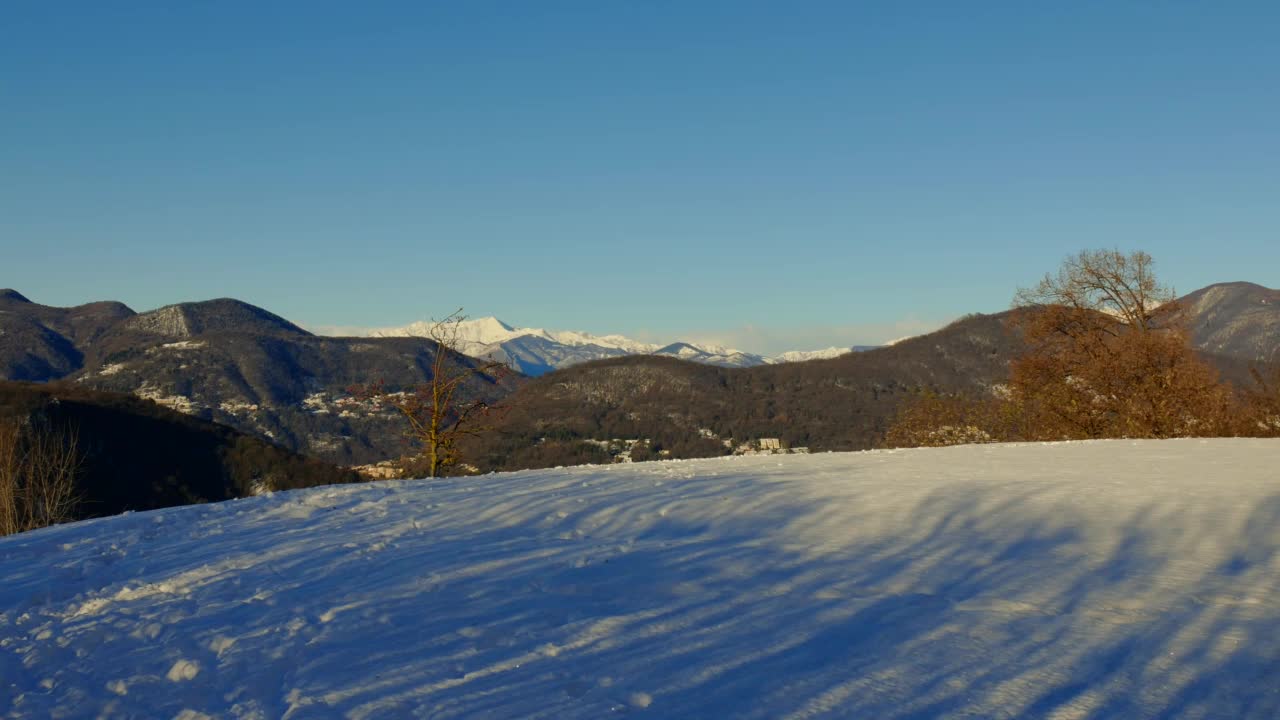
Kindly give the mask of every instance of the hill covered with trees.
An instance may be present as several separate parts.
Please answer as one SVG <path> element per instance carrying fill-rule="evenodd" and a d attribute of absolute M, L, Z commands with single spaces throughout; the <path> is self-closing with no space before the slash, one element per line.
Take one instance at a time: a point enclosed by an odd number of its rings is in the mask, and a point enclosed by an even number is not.
<path fill-rule="evenodd" d="M 605 360 L 572 367 L 532 380 L 503 402 L 507 409 L 495 432 L 468 446 L 465 456 L 481 470 L 611 461 L 610 452 L 596 442 L 614 439 L 648 439 L 652 442 L 639 453 L 646 456 L 703 457 L 728 454 L 730 445 L 761 438 L 778 438 L 786 445 L 818 451 L 863 449 L 876 445 L 902 402 L 924 387 L 951 392 L 987 392 L 1007 374 L 1008 363 L 1021 348 L 1021 340 L 1008 324 L 1008 313 L 968 316 L 938 331 L 883 348 L 820 360 L 738 369 L 713 367 L 669 358 L 641 356 Z"/>
<path fill-rule="evenodd" d="M 124 394 L 104 392 L 64 383 L 44 384 L 0 382 L 0 507 L 0 517 L 7 513 L 65 521 L 173 506 L 224 500 L 270 491 L 361 481 L 358 473 L 303 456 L 237 430 L 165 408 L 153 402 Z M 46 494 L 62 480 L 68 481 L 65 512 L 53 513 L 35 493 Z"/>

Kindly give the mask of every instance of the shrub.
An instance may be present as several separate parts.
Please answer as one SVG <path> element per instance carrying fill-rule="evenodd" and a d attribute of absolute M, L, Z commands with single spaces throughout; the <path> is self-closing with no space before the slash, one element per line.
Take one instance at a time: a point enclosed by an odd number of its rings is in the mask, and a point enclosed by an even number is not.
<path fill-rule="evenodd" d="M 74 520 L 79 499 L 76 487 L 76 479 L 82 462 L 77 435 L 74 431 L 61 431 L 45 425 L 22 425 L 13 421 L 2 421 L 0 425 L 0 535 L 7 535 Z"/>

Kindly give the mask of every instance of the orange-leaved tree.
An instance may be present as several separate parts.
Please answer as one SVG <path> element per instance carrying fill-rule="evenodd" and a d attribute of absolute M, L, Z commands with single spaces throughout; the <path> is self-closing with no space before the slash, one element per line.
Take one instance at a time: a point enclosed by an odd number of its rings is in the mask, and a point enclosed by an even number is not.
<path fill-rule="evenodd" d="M 1048 275 L 1032 288 L 1019 290 L 1015 296 L 1015 325 L 1021 330 L 1028 349 L 1010 365 L 1009 397 L 1024 417 L 1023 425 L 1036 440 L 1117 437 L 1168 437 L 1218 435 L 1227 431 L 1234 399 L 1230 389 L 1220 382 L 1216 371 L 1196 354 L 1173 291 L 1157 281 L 1151 256 L 1141 251 L 1126 254 L 1116 250 L 1093 250 L 1068 257 L 1057 273 Z"/>
<path fill-rule="evenodd" d="M 1056 273 L 1047 274 L 1036 286 L 1016 291 L 1011 325 L 1021 336 L 1026 348 L 1011 363 L 1008 381 L 987 397 L 943 397 L 926 394 L 905 404 L 885 438 L 888 445 L 951 444 L 980 441 L 1089 439 L 1094 438 L 1156 438 L 1234 434 L 1239 426 L 1237 398 L 1194 349 L 1174 292 L 1157 280 L 1151 256 L 1142 251 L 1087 250 L 1067 258 Z"/>

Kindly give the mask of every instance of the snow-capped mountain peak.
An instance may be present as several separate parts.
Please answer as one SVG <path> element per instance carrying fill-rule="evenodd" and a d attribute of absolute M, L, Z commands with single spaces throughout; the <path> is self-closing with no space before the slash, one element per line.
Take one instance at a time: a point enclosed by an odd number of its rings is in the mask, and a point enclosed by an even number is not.
<path fill-rule="evenodd" d="M 833 347 L 835 346 L 824 349 L 808 351 L 790 351 L 782 353 L 772 358 L 773 362 L 799 362 L 818 359 L 828 359 L 840 356 L 854 351 L 854 348 L 846 347 Z"/>
<path fill-rule="evenodd" d="M 659 345 L 640 342 L 624 336 L 616 334 L 598 336 L 576 331 L 553 331 L 546 333 L 550 338 L 565 345 L 578 346 L 593 345 L 608 348 L 622 350 L 628 353 L 635 354 L 649 353 L 657 349 Z"/>
<path fill-rule="evenodd" d="M 493 316 L 463 320 L 457 326 L 459 351 L 474 357 L 493 357 L 528 375 L 538 375 L 585 361 L 630 355 L 654 354 L 725 367 L 749 367 L 767 364 L 836 357 L 865 347 L 846 348 L 834 347 L 823 350 L 787 352 L 772 358 L 720 345 L 680 341 L 664 345 L 641 342 L 619 334 L 595 335 L 581 331 L 515 327 Z M 374 330 L 369 334 L 380 337 L 406 336 L 431 337 L 436 322 L 422 320 L 403 327 Z"/>
<path fill-rule="evenodd" d="M 453 326 L 457 333 L 458 340 L 465 345 L 489 345 L 502 342 L 533 332 L 542 332 L 515 328 L 495 317 L 490 316 L 464 320 Z M 437 327 L 443 327 L 439 321 L 428 320 L 415 322 L 403 327 L 378 329 L 372 331 L 370 335 L 377 337 L 411 336 L 416 337 L 432 337 Z"/>
<path fill-rule="evenodd" d="M 643 343 L 621 335 L 598 336 L 578 331 L 550 331 L 540 328 L 525 328 L 515 327 L 493 316 L 463 320 L 457 326 L 458 350 L 475 357 L 493 357 L 526 374 L 539 375 L 552 370 L 585 361 L 625 355 L 650 353 L 658 349 L 658 345 Z M 373 331 L 371 335 L 382 337 L 401 336 L 430 337 L 437 323 L 424 321 L 397 328 L 386 328 Z"/>
<path fill-rule="evenodd" d="M 527 331 L 513 327 L 495 317 L 490 316 L 480 318 L 463 320 L 455 325 L 459 340 L 468 346 L 479 345 L 490 345 L 503 342 L 528 333 Z M 428 331 L 433 324 L 428 323 Z"/>
<path fill-rule="evenodd" d="M 769 363 L 768 359 L 762 356 L 744 352 L 734 349 L 716 345 L 697 345 L 686 342 L 676 342 L 657 350 L 652 354 L 670 356 L 690 361 L 726 367 L 750 367 Z"/>
<path fill-rule="evenodd" d="M 504 339 L 517 331 L 515 328 L 495 317 L 490 316 L 481 318 L 462 321 L 458 326 L 468 328 L 478 342 L 492 342 Z"/>

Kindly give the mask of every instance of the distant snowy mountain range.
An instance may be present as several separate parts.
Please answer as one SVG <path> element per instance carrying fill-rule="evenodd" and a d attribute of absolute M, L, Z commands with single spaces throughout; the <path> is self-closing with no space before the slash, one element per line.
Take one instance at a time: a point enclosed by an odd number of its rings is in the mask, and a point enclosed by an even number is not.
<path fill-rule="evenodd" d="M 836 347 L 811 351 L 788 351 L 772 358 L 721 346 L 680 342 L 663 345 L 641 342 L 617 334 L 600 336 L 574 331 L 551 331 L 538 328 L 516 328 L 493 316 L 462 321 L 458 327 L 460 350 L 473 357 L 492 357 L 527 375 L 535 376 L 578 363 L 606 358 L 640 354 L 661 355 L 723 367 L 750 367 L 769 364 L 831 358 L 851 352 L 869 349 L 874 346 Z M 373 330 L 370 335 L 376 337 L 430 337 L 433 322 L 422 321 L 402 327 Z"/>

